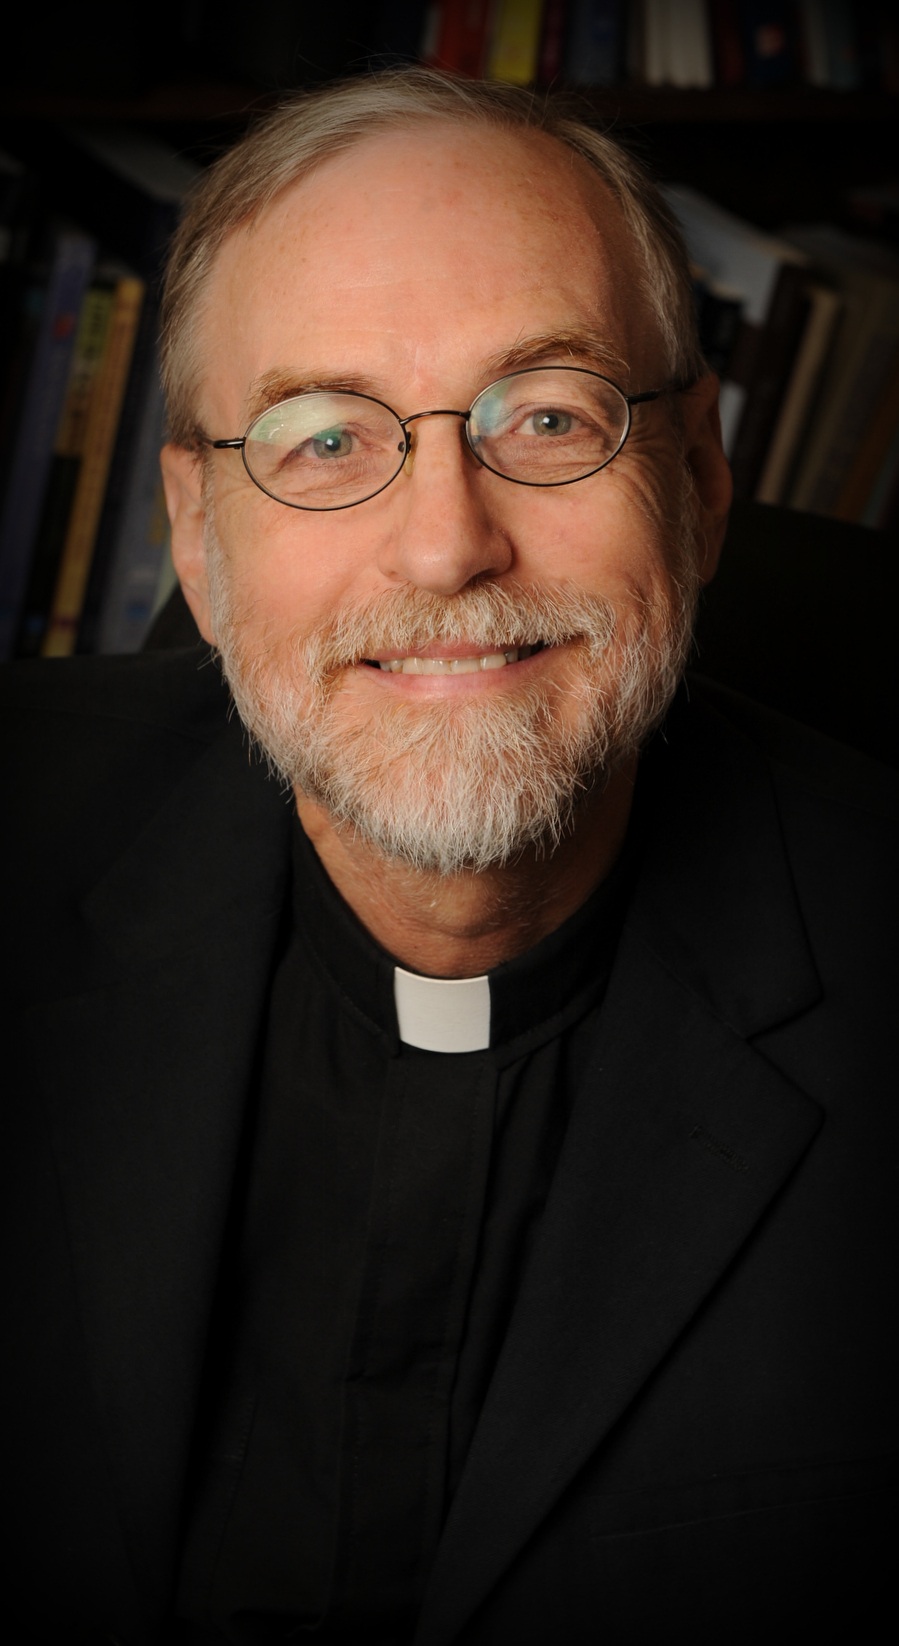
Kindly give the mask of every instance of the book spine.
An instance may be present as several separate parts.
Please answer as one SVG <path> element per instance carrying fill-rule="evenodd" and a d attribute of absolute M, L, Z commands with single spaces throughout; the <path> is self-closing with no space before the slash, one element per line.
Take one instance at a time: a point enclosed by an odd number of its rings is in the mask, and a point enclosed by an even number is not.
<path fill-rule="evenodd" d="M 899 428 L 899 356 L 893 360 L 888 378 L 870 416 L 854 462 L 851 466 L 835 499 L 831 512 L 837 518 L 849 521 L 859 521 L 863 519 L 870 500 L 875 493 L 879 478 L 887 462 Z"/>
<path fill-rule="evenodd" d="M 423 42 L 422 57 L 429 64 L 472 78 L 480 78 L 485 74 L 495 0 L 443 0 L 430 19 L 430 35 Z"/>
<path fill-rule="evenodd" d="M 891 340 L 884 325 L 884 330 L 871 338 L 859 362 L 857 374 L 845 401 L 843 418 L 838 420 L 810 500 L 811 511 L 829 515 L 833 512 L 842 486 L 851 470 L 855 458 L 864 445 L 872 408 L 876 405 L 886 386 L 891 368 L 899 356 L 899 350 L 895 330 Z M 899 287 L 893 302 L 893 315 L 899 320 Z"/>
<path fill-rule="evenodd" d="M 774 504 L 782 503 L 786 496 L 796 465 L 842 307 L 842 301 L 837 291 L 813 282 L 810 288 L 811 313 L 778 414 L 777 423 L 755 491 L 755 501 Z"/>
<path fill-rule="evenodd" d="M 863 83 L 855 9 L 847 0 L 820 0 L 826 51 L 828 85 L 832 90 L 857 91 Z"/>
<path fill-rule="evenodd" d="M 543 17 L 537 72 L 537 83 L 544 87 L 552 87 L 559 81 L 564 73 L 568 14 L 568 0 L 546 0 Z"/>
<path fill-rule="evenodd" d="M 572 0 L 567 53 L 567 77 L 574 85 L 613 86 L 621 80 L 624 50 L 621 0 Z"/>
<path fill-rule="evenodd" d="M 112 289 L 98 281 L 86 292 L 76 339 L 65 404 L 55 444 L 40 521 L 32 553 L 15 652 L 17 657 L 38 656 L 46 627 L 49 610 L 83 455 L 91 400 L 103 358 L 112 310 Z"/>
<path fill-rule="evenodd" d="M 91 560 L 91 569 L 79 624 L 76 649 L 81 654 L 96 650 L 99 612 L 105 597 L 105 586 L 120 531 L 120 521 L 132 483 L 132 474 L 146 421 L 148 404 L 160 395 L 158 347 L 159 293 L 151 284 L 148 289 L 142 306 L 125 397 L 122 407 L 107 487 Z M 165 438 L 164 425 L 160 424 L 154 463 L 158 471 L 160 450 Z"/>
<path fill-rule="evenodd" d="M 644 0 L 643 43 L 644 54 L 643 79 L 649 86 L 661 86 L 670 83 L 670 64 L 671 0 Z"/>
<path fill-rule="evenodd" d="M 860 523 L 884 531 L 894 531 L 899 524 L 899 426 L 893 434 L 888 452 L 864 510 Z"/>
<path fill-rule="evenodd" d="M 679 0 L 672 15 L 670 35 L 670 78 L 673 85 L 682 88 L 707 88 L 712 84 L 713 76 L 711 42 L 704 0 Z"/>
<path fill-rule="evenodd" d="M 145 397 L 124 488 L 113 521 L 113 535 L 102 565 L 91 572 L 100 571 L 89 624 L 82 622 L 77 643 L 78 651 L 129 652 L 140 648 L 152 615 L 163 556 L 168 542 L 168 523 L 158 455 L 165 438 L 165 406 L 159 378 L 153 378 Z"/>
<path fill-rule="evenodd" d="M 735 497 L 751 498 L 757 485 L 774 429 L 781 398 L 810 314 L 805 264 L 785 263 L 780 269 L 771 299 L 768 315 L 761 333 L 754 367 L 747 389 L 747 400 L 737 433 L 731 457 Z"/>
<path fill-rule="evenodd" d="M 73 652 L 109 470 L 145 289 L 144 281 L 136 277 L 124 277 L 117 288 L 106 351 L 92 406 L 85 446 L 85 456 L 79 476 L 42 651 L 43 656 L 67 656 Z"/>
<path fill-rule="evenodd" d="M 488 78 L 527 87 L 536 81 L 537 76 L 542 16 L 542 0 L 499 0 L 488 59 Z"/>
<path fill-rule="evenodd" d="M 800 78 L 799 56 L 792 9 L 786 0 L 739 0 L 747 85 L 759 88 L 788 84 Z"/>
<path fill-rule="evenodd" d="M 804 81 L 811 86 L 826 88 L 829 84 L 829 67 L 826 32 L 824 24 L 822 0 L 796 0 L 799 50 L 799 58 Z"/>
<path fill-rule="evenodd" d="M 737 0 L 711 0 L 708 9 L 711 35 L 715 83 L 721 88 L 732 89 L 740 87 L 744 84 L 746 75 L 745 53 Z"/>
<path fill-rule="evenodd" d="M 9 480 L 0 518 L 0 658 L 12 655 L 30 564 L 30 558 L 50 469 L 55 437 L 64 398 L 82 301 L 93 267 L 97 247 L 92 238 L 77 231 L 63 231 L 56 241 L 53 265 L 41 306 L 39 327 L 27 382 L 19 412 Z"/>

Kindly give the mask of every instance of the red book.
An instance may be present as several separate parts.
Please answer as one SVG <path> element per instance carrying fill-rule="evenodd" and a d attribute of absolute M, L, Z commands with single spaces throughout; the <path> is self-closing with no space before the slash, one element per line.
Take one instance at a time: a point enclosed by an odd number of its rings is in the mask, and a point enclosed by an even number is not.
<path fill-rule="evenodd" d="M 433 50 L 429 60 L 435 66 L 475 78 L 482 78 L 485 72 L 490 42 L 493 0 L 443 0 Z"/>
<path fill-rule="evenodd" d="M 737 0 L 709 0 L 709 15 L 716 85 L 728 88 L 740 87 L 745 83 L 746 65 Z"/>
<path fill-rule="evenodd" d="M 537 84 L 546 87 L 554 86 L 563 76 L 564 71 L 568 9 L 568 0 L 546 0 L 543 19 L 537 73 Z"/>

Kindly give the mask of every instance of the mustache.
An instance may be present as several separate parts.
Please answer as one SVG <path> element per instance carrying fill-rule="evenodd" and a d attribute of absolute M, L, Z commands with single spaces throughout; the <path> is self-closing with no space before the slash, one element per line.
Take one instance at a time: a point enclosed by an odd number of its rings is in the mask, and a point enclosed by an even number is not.
<path fill-rule="evenodd" d="M 411 588 L 394 589 L 367 603 L 348 608 L 304 638 L 298 647 L 309 679 L 321 683 L 337 671 L 372 658 L 378 651 L 404 655 L 434 643 L 470 643 L 490 653 L 518 646 L 556 646 L 578 642 L 597 658 L 606 652 L 617 630 L 617 619 L 613 604 L 603 597 L 591 596 L 565 582 L 540 588 L 514 583 L 501 585 L 487 582 L 444 596 Z"/>

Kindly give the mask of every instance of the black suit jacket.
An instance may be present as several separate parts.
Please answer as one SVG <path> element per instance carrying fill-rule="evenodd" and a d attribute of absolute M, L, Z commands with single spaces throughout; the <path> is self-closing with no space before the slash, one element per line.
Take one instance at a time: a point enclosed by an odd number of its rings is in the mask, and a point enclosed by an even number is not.
<path fill-rule="evenodd" d="M 522 1289 L 431 1575 L 415 1646 L 566 1642 L 751 1642 L 773 1627 L 865 1635 L 893 1581 L 897 1435 L 894 1335 L 896 1226 L 896 777 L 735 698 L 694 684 L 676 705 L 645 763 L 648 840 L 592 1054 L 595 1103 L 580 1106 L 566 1138 L 527 1286 Z M 7 996 L 4 1144 L 4 1494 L 15 1524 L 3 1542 L 3 1596 L 24 1640 L 165 1642 L 206 1334 L 283 896 L 290 804 L 249 753 L 213 666 L 197 652 L 8 669 L 12 843 L 6 849 L 14 974 Z"/>

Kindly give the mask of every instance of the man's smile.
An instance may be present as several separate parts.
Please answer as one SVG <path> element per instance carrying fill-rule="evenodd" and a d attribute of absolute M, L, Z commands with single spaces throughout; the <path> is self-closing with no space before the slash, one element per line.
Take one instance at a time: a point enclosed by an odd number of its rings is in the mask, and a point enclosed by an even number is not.
<path fill-rule="evenodd" d="M 462 675 L 504 669 L 507 665 L 525 661 L 543 648 L 539 643 L 514 647 L 499 651 L 461 653 L 457 648 L 454 653 L 443 650 L 433 655 L 430 649 L 412 654 L 365 660 L 370 666 L 392 674 L 415 675 Z"/>

